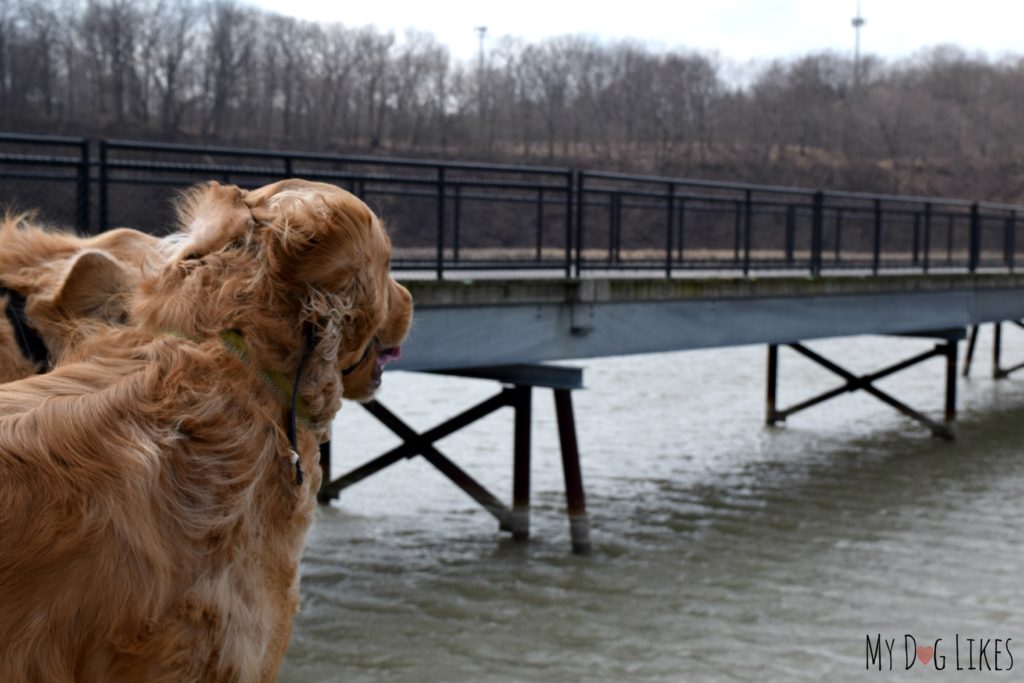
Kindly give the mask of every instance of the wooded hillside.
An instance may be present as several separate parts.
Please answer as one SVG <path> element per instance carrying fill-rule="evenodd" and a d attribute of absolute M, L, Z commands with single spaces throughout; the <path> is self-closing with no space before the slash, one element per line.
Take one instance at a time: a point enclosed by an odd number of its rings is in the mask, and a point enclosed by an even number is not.
<path fill-rule="evenodd" d="M 857 74 L 851 57 L 830 53 L 752 66 L 739 86 L 716 56 L 686 51 L 656 52 L 634 43 L 605 44 L 586 37 L 567 36 L 533 44 L 506 38 L 489 43 L 484 62 L 458 62 L 429 34 L 397 37 L 370 29 L 318 24 L 273 15 L 230 0 L 0 0 L 0 130 L 184 141 L 308 150 L 559 164 L 630 171 L 818 187 L 1024 201 L 1024 57 L 993 60 L 948 47 L 933 47 L 904 62 L 863 58 Z"/>

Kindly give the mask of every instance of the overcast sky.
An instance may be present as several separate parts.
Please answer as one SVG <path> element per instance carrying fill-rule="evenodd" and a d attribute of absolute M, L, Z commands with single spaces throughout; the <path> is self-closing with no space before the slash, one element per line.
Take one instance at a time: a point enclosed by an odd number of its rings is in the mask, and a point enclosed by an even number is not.
<path fill-rule="evenodd" d="M 478 51 L 477 26 L 488 27 L 486 47 L 496 36 L 511 35 L 533 42 L 555 35 L 588 34 L 604 40 L 637 39 L 657 49 L 681 47 L 717 52 L 721 57 L 738 61 L 792 56 L 828 49 L 853 53 L 854 31 L 850 23 L 857 10 L 857 0 L 623 0 L 612 2 L 568 0 L 374 0 L 348 3 L 335 0 L 249 0 L 275 12 L 308 19 L 342 23 L 350 27 L 372 25 L 401 37 L 409 27 L 434 34 L 458 58 L 474 58 Z M 892 58 L 910 55 L 923 47 L 951 43 L 994 57 L 1024 52 L 1024 0 L 861 0 L 861 14 L 866 21 L 861 34 L 861 51 Z"/>

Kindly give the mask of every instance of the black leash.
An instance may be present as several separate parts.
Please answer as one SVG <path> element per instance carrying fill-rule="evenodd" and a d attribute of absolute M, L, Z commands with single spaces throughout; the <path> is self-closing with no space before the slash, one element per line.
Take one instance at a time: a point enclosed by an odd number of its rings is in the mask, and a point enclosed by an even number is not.
<path fill-rule="evenodd" d="M 44 372 L 49 365 L 50 360 L 48 350 L 37 330 L 28 324 L 25 314 L 26 298 L 19 293 L 0 284 L 0 295 L 7 294 L 8 302 L 5 309 L 6 315 L 13 329 L 16 340 L 23 355 L 37 365 L 37 372 Z"/>
<path fill-rule="evenodd" d="M 288 424 L 288 436 L 291 448 L 291 457 L 296 469 L 295 485 L 302 485 L 304 477 L 298 453 L 297 434 L 299 387 L 306 364 L 316 345 L 316 338 L 311 329 L 307 329 L 304 334 L 305 340 L 305 347 L 297 369 L 292 392 Z"/>

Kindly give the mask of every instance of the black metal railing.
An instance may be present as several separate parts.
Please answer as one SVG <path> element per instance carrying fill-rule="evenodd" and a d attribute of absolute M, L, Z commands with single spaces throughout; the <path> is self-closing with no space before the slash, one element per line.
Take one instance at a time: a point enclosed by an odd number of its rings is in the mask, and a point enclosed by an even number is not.
<path fill-rule="evenodd" d="M 360 196 L 387 222 L 395 249 L 393 263 L 396 270 L 426 270 L 442 279 L 448 270 L 522 270 L 578 276 L 587 270 L 652 271 L 669 277 L 687 271 L 729 271 L 746 276 L 753 271 L 782 270 L 820 275 L 823 271 L 854 270 L 869 273 L 936 270 L 975 272 L 980 268 L 1013 271 L 1016 261 L 1019 206 L 965 200 L 845 192 L 588 171 L 560 168 L 257 150 L 64 137 L 0 134 L 0 203 L 39 210 L 42 218 L 92 233 L 125 224 L 159 234 L 174 227 L 173 199 L 177 192 L 197 182 L 211 179 L 251 187 L 295 176 L 337 184 Z"/>
<path fill-rule="evenodd" d="M 84 138 L 56 136 L 41 136 L 0 133 L 0 205 L 26 210 L 39 209 L 61 224 L 73 225 L 83 232 L 90 230 L 90 176 L 92 165 L 90 159 L 90 143 Z"/>
<path fill-rule="evenodd" d="M 818 276 L 824 269 L 854 269 L 872 272 L 898 269 L 925 272 L 937 268 L 974 272 L 981 267 L 1013 269 L 1016 261 L 1017 205 L 937 198 L 846 192 L 592 172 L 581 172 L 577 184 L 576 272 L 590 267 L 664 270 L 667 275 L 682 269 L 725 269 L 747 274 L 753 269 L 801 269 Z"/>

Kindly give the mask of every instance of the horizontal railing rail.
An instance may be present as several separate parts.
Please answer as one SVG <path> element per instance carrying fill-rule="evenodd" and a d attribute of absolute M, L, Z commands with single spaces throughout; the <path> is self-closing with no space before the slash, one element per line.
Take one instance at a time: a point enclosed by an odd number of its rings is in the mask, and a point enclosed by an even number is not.
<path fill-rule="evenodd" d="M 536 166 L 285 151 L 0 133 L 0 204 L 17 209 L 38 210 L 40 218 L 91 233 L 126 224 L 161 235 L 174 227 L 173 201 L 180 191 L 198 182 L 212 180 L 253 187 L 292 176 L 342 185 L 365 200 L 388 225 L 394 246 L 393 265 L 398 270 L 424 270 L 442 279 L 447 271 L 523 271 L 550 276 L 552 272 L 573 278 L 593 270 L 643 272 L 667 277 L 692 271 L 724 271 L 746 276 L 755 271 L 790 271 L 818 276 L 827 271 L 864 273 L 1013 271 L 1018 258 L 1018 215 L 1024 206 L 976 200 L 856 192 Z"/>

